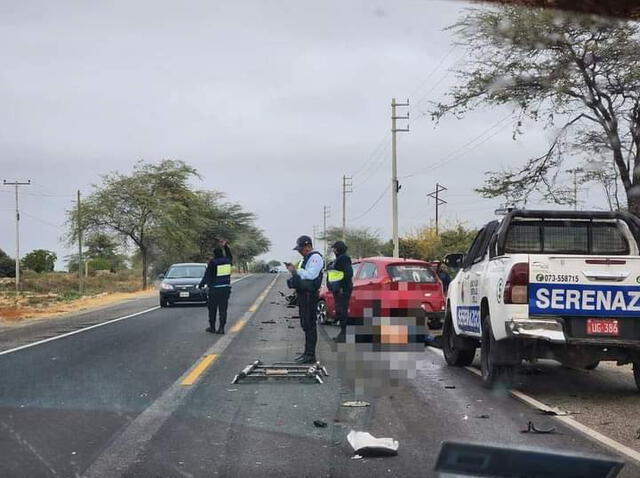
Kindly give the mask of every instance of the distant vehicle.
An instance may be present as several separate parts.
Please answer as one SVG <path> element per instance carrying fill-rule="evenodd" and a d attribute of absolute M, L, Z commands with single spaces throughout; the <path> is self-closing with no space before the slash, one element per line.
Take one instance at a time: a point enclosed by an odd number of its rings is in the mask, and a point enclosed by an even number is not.
<path fill-rule="evenodd" d="M 160 307 L 167 307 L 179 302 L 196 302 L 207 303 L 207 293 L 205 289 L 199 289 L 198 286 L 206 270 L 207 264 L 201 263 L 179 263 L 171 265 L 166 274 L 159 276 L 162 280 L 159 287 Z"/>
<path fill-rule="evenodd" d="M 431 335 L 439 335 L 443 324 L 445 301 L 442 284 L 433 265 L 427 262 L 419 260 L 384 257 L 372 257 L 359 260 L 353 264 L 354 271 L 353 290 L 348 310 L 349 317 L 360 318 L 364 316 L 364 309 L 371 306 L 373 301 L 379 300 L 382 308 L 403 309 L 413 309 L 422 308 L 425 312 Z M 317 306 L 317 318 L 320 323 L 332 322 L 336 313 L 333 295 L 324 285 L 320 291 L 320 299 Z"/>
<path fill-rule="evenodd" d="M 280 272 L 278 268 L 279 267 L 272 267 L 269 269 L 269 273 L 278 273 Z"/>
<path fill-rule="evenodd" d="M 477 347 L 481 347 L 481 366 L 482 378 L 486 386 L 509 381 L 515 369 L 523 360 L 552 359 L 571 366 L 592 369 L 602 360 L 616 361 L 618 365 L 632 363 L 636 384 L 640 389 L 640 259 L 639 255 L 640 221 L 628 213 L 593 211 L 552 211 L 510 210 L 502 219 L 490 222 L 480 231 L 466 254 L 450 254 L 445 261 L 449 267 L 461 269 L 450 284 L 442 340 L 444 354 L 448 365 L 463 366 L 471 364 Z"/>

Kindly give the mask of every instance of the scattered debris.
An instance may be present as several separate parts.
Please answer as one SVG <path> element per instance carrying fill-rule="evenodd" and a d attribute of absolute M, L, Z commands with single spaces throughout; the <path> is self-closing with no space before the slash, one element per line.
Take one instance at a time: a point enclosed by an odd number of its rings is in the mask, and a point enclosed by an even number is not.
<path fill-rule="evenodd" d="M 364 458 L 360 455 L 355 455 L 350 458 L 354 460 L 356 460 Z"/>
<path fill-rule="evenodd" d="M 636 434 L 635 438 L 637 439 L 640 439 L 640 428 L 636 430 Z"/>
<path fill-rule="evenodd" d="M 261 321 L 261 323 L 266 324 L 274 324 L 277 322 L 274 320 L 267 320 L 265 321 Z"/>
<path fill-rule="evenodd" d="M 456 389 L 456 386 L 454 385 L 445 385 L 444 388 L 447 389 Z"/>
<path fill-rule="evenodd" d="M 365 401 L 346 401 L 341 404 L 341 406 L 346 407 L 366 407 L 370 406 L 370 403 Z"/>
<path fill-rule="evenodd" d="M 264 364 L 259 360 L 257 360 L 247 366 L 233 378 L 232 384 L 236 384 L 240 381 L 261 381 L 277 379 L 287 379 L 302 382 L 315 382 L 321 384 L 325 383 L 321 378 L 329 376 L 325 367 L 319 362 L 312 364 L 302 364 L 290 362 L 280 362 L 268 365 Z"/>
<path fill-rule="evenodd" d="M 227 389 L 228 392 L 234 392 L 238 391 L 238 389 Z"/>
<path fill-rule="evenodd" d="M 288 325 L 287 328 L 291 329 L 295 329 L 295 327 L 290 325 Z"/>
<path fill-rule="evenodd" d="M 566 416 L 570 414 L 569 412 L 557 410 L 549 409 L 538 409 L 538 411 L 541 415 L 550 416 Z"/>
<path fill-rule="evenodd" d="M 376 438 L 366 432 L 360 432 L 352 430 L 347 436 L 347 440 L 354 450 L 356 454 L 363 457 L 366 456 L 390 456 L 397 455 L 397 452 L 399 445 L 398 441 L 392 438 Z"/>
<path fill-rule="evenodd" d="M 481 419 L 488 419 L 491 417 L 487 414 L 482 414 L 477 416 L 476 417 L 476 418 Z"/>
<path fill-rule="evenodd" d="M 315 427 L 320 428 L 325 428 L 327 427 L 327 423 L 321 420 L 314 420 L 313 424 L 314 424 Z"/>
<path fill-rule="evenodd" d="M 527 427 L 527 429 L 521 431 L 521 433 L 525 433 L 546 434 L 555 434 L 556 432 L 556 428 L 552 427 L 548 429 L 542 429 L 536 428 L 533 422 L 529 421 Z"/>

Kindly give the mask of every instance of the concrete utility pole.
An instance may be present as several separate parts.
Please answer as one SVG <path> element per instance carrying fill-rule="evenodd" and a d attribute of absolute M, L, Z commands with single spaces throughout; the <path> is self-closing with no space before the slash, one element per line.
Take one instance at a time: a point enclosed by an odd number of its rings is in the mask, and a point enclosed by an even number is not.
<path fill-rule="evenodd" d="M 82 295 L 84 291 L 84 287 L 83 266 L 84 263 L 83 258 L 82 243 L 83 235 L 82 223 L 81 208 L 81 194 L 79 189 L 77 192 L 77 220 L 78 232 L 77 230 L 78 238 L 78 266 L 79 288 L 79 294 Z"/>
<path fill-rule="evenodd" d="M 435 199 L 435 219 L 436 235 L 439 235 L 439 206 L 448 202 L 439 197 L 439 193 L 447 190 L 447 188 L 437 183 L 436 184 L 436 190 L 426 195 L 434 199 Z"/>
<path fill-rule="evenodd" d="M 20 221 L 19 204 L 19 186 L 23 186 L 30 185 L 30 179 L 25 182 L 3 180 L 3 184 L 8 186 L 10 185 L 15 186 L 15 198 L 16 220 L 16 247 L 15 270 L 15 282 L 16 300 L 17 300 L 20 288 L 20 259 L 19 236 L 19 225 Z"/>
<path fill-rule="evenodd" d="M 397 165 L 396 132 L 408 132 L 409 128 L 407 123 L 407 128 L 397 128 L 396 124 L 396 120 L 409 120 L 409 113 L 403 116 L 396 116 L 396 107 L 409 107 L 409 100 L 407 99 L 406 103 L 396 103 L 396 99 L 392 98 L 391 106 L 392 110 L 391 118 L 392 122 L 392 176 L 391 180 L 392 204 L 392 224 L 393 246 L 393 257 L 399 257 L 398 215 L 398 193 L 400 189 L 397 174 Z"/>
<path fill-rule="evenodd" d="M 344 242 L 346 233 L 346 193 L 353 193 L 352 185 L 353 187 L 352 178 L 353 177 L 349 176 L 343 175 L 342 188 L 342 239 Z"/>
<path fill-rule="evenodd" d="M 327 238 L 327 219 L 330 215 L 330 207 L 325 205 L 324 207 L 323 205 L 323 229 L 324 251 L 324 256 L 326 259 L 327 253 L 327 247 L 328 243 Z"/>

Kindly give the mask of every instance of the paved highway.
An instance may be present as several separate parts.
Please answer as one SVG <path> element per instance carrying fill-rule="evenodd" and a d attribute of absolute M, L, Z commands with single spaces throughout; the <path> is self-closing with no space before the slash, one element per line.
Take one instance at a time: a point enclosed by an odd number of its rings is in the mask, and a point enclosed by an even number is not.
<path fill-rule="evenodd" d="M 18 337 L 8 329 L 0 332 L 0 477 L 100 476 L 153 477 L 248 476 L 433 476 L 433 468 L 442 440 L 463 440 L 572 451 L 623 458 L 627 463 L 621 477 L 640 476 L 640 469 L 632 458 L 615 450 L 554 417 L 547 416 L 505 392 L 483 390 L 478 377 L 468 370 L 447 368 L 439 352 L 427 348 L 416 378 L 380 395 L 360 397 L 370 402 L 369 408 L 345 408 L 340 403 L 355 396 L 342 379 L 330 337 L 338 332 L 331 326 L 320 331 L 319 354 L 331 374 L 324 384 L 272 383 L 230 385 L 235 374 L 253 360 L 278 361 L 292 358 L 300 349 L 302 340 L 295 309 L 284 308 L 279 295 L 286 288 L 283 275 L 251 275 L 234 284 L 230 305 L 228 334 L 221 336 L 207 334 L 206 308 L 195 305 L 160 309 L 149 299 L 108 308 L 67 319 L 58 319 L 30 333 L 23 327 Z M 400 444 L 398 457 L 355 459 L 345 437 L 351 428 L 397 439 Z M 556 434 L 542 435 L 520 433 L 530 420 L 540 427 L 556 426 Z M 522 386 L 542 399 L 552 396 L 541 391 L 539 374 Z M 543 375 L 564 374 L 567 383 L 573 375 L 545 365 Z M 326 421 L 327 428 L 315 428 L 313 420 Z M 44 342 L 14 350 L 38 339 Z M 618 387 L 626 397 L 626 381 Z M 63 332 L 70 335 L 50 340 Z"/>

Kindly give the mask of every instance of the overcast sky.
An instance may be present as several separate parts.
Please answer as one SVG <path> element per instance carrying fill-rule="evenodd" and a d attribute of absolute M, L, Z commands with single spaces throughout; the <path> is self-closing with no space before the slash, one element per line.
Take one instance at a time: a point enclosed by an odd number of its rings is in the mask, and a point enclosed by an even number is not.
<path fill-rule="evenodd" d="M 390 171 L 390 99 L 411 100 L 411 132 L 401 134 L 398 147 L 398 165 L 402 188 L 400 195 L 400 230 L 405 233 L 434 219 L 434 204 L 425 197 L 439 183 L 447 187 L 441 218 L 475 227 L 491 219 L 499 201 L 482 199 L 472 190 L 482 184 L 484 173 L 540 153 L 548 139 L 540 126 L 531 125 L 525 137 L 512 141 L 508 110 L 496 109 L 469 114 L 464 120 L 447 119 L 436 127 L 426 115 L 429 101 L 439 100 L 456 79 L 447 69 L 462 64 L 469 52 L 452 46 L 452 36 L 442 29 L 454 22 L 466 3 L 449 1 L 235 1 L 170 2 L 152 1 L 68 2 L 1 2 L 0 7 L 0 123 L 0 179 L 31 180 L 33 185 L 21 189 L 23 253 L 39 247 L 56 251 L 60 258 L 69 252 L 61 242 L 66 208 L 72 206 L 77 188 L 87 195 L 103 173 L 116 170 L 127 173 L 137 160 L 182 159 L 198 169 L 203 178 L 194 186 L 226 192 L 227 198 L 254 212 L 274 247 L 264 258 L 291 259 L 295 238 L 322 223 L 323 204 L 331 207 L 330 225 L 341 224 L 341 175 L 353 175 L 353 193 L 348 196 L 347 218 L 349 225 L 376 229 L 387 239 L 391 230 Z M 0 186 L 0 247 L 13 256 L 15 248 L 13 189 Z M 586 205 L 603 205 L 601 197 L 593 193 Z"/>

